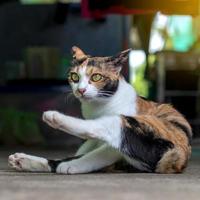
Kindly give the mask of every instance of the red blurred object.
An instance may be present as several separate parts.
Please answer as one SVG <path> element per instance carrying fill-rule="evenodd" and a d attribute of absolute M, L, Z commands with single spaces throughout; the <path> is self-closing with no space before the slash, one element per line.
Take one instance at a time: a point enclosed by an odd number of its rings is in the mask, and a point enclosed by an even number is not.
<path fill-rule="evenodd" d="M 141 14 L 154 13 L 158 11 L 160 11 L 166 14 L 194 15 L 198 15 L 199 13 L 199 8 L 200 8 L 198 0 L 164 0 L 160 1 L 156 0 L 82 0 L 82 15 L 85 17 L 94 18 L 98 19 L 103 17 L 107 14 L 120 14 L 124 15 L 131 14 Z"/>

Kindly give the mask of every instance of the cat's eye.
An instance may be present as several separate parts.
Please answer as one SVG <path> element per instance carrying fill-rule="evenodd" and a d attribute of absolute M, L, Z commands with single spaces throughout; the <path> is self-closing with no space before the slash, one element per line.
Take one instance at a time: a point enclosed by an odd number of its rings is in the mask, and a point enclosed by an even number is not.
<path fill-rule="evenodd" d="M 79 82 L 79 75 L 76 73 L 74 72 L 70 74 L 70 77 L 72 81 L 76 83 Z"/>
<path fill-rule="evenodd" d="M 93 74 L 91 78 L 92 81 L 94 82 L 98 82 L 98 81 L 102 80 L 103 76 L 100 74 Z"/>

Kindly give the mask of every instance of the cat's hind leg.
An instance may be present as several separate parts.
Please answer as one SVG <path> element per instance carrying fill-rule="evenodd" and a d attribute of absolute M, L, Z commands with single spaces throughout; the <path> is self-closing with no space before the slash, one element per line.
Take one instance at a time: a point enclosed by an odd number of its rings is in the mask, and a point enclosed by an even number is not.
<path fill-rule="evenodd" d="M 75 159 L 71 161 L 63 162 L 59 163 L 56 167 L 55 165 L 55 169 L 57 173 L 66 174 L 81 174 L 85 173 L 94 172 L 102 169 L 106 167 L 110 166 L 123 158 L 120 152 L 115 149 L 114 149 L 106 144 L 104 144 L 98 148 L 79 158 L 80 159 Z"/>
<path fill-rule="evenodd" d="M 16 153 L 14 154 L 9 156 L 8 161 L 8 165 L 12 168 L 18 171 L 35 172 L 55 172 L 55 169 L 60 163 L 69 161 L 80 158 L 82 155 L 70 157 L 63 159 L 55 160 L 51 160 L 41 157 L 30 155 L 22 153 Z"/>
<path fill-rule="evenodd" d="M 48 160 L 44 158 L 35 156 L 29 155 L 22 153 L 16 153 L 14 154 L 9 156 L 8 161 L 9 166 L 14 169 L 18 171 L 22 171 L 39 172 L 50 172 L 51 170 L 51 168 L 48 163 Z"/>
<path fill-rule="evenodd" d="M 76 156 L 86 154 L 101 146 L 102 144 L 102 142 L 94 139 L 89 139 L 83 143 L 78 149 L 75 155 Z"/>
<path fill-rule="evenodd" d="M 29 155 L 22 153 L 16 153 L 12 155 L 9 156 L 8 162 L 10 167 L 18 171 L 33 172 L 55 172 L 63 174 L 74 174 L 87 173 L 99 170 L 105 167 L 109 166 L 118 161 L 122 158 L 121 154 L 116 150 L 112 148 L 105 144 L 100 147 L 88 153 L 88 154 L 71 157 L 65 158 L 67 159 L 57 160 L 49 160 L 45 158 Z"/>

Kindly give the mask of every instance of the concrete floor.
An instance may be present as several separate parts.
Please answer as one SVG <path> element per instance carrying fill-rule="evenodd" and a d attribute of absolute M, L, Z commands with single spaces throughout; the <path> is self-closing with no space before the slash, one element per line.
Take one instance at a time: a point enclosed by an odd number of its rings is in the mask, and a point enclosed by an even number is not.
<path fill-rule="evenodd" d="M 40 200 L 61 200 L 65 199 L 70 200 L 78 199 L 95 200 L 106 199 L 113 200 L 111 199 L 120 200 L 156 200 L 174 200 L 200 200 L 200 147 L 194 147 L 192 158 L 187 169 L 183 174 L 169 175 L 147 174 L 142 173 L 128 174 L 104 174 L 100 173 L 81 175 L 59 175 L 44 173 L 21 173 L 10 170 L 7 166 L 7 156 L 15 151 L 11 150 L 0 150 L 0 200 L 25 200 L 29 199 Z M 58 157 L 62 157 L 65 153 L 62 151 L 42 151 L 42 153 L 38 151 L 25 151 L 25 152 L 43 156 L 48 155 L 48 157 L 53 157 L 59 155 Z"/>

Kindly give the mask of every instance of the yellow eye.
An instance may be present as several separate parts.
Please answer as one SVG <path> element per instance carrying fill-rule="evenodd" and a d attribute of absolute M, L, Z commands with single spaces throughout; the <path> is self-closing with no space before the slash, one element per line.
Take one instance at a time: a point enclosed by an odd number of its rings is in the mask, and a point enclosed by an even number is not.
<path fill-rule="evenodd" d="M 70 77 L 72 81 L 76 83 L 79 82 L 79 77 L 77 73 L 74 72 L 70 74 Z"/>
<path fill-rule="evenodd" d="M 102 80 L 103 76 L 100 74 L 93 74 L 91 78 L 92 81 L 94 82 L 98 82 L 98 81 Z"/>

